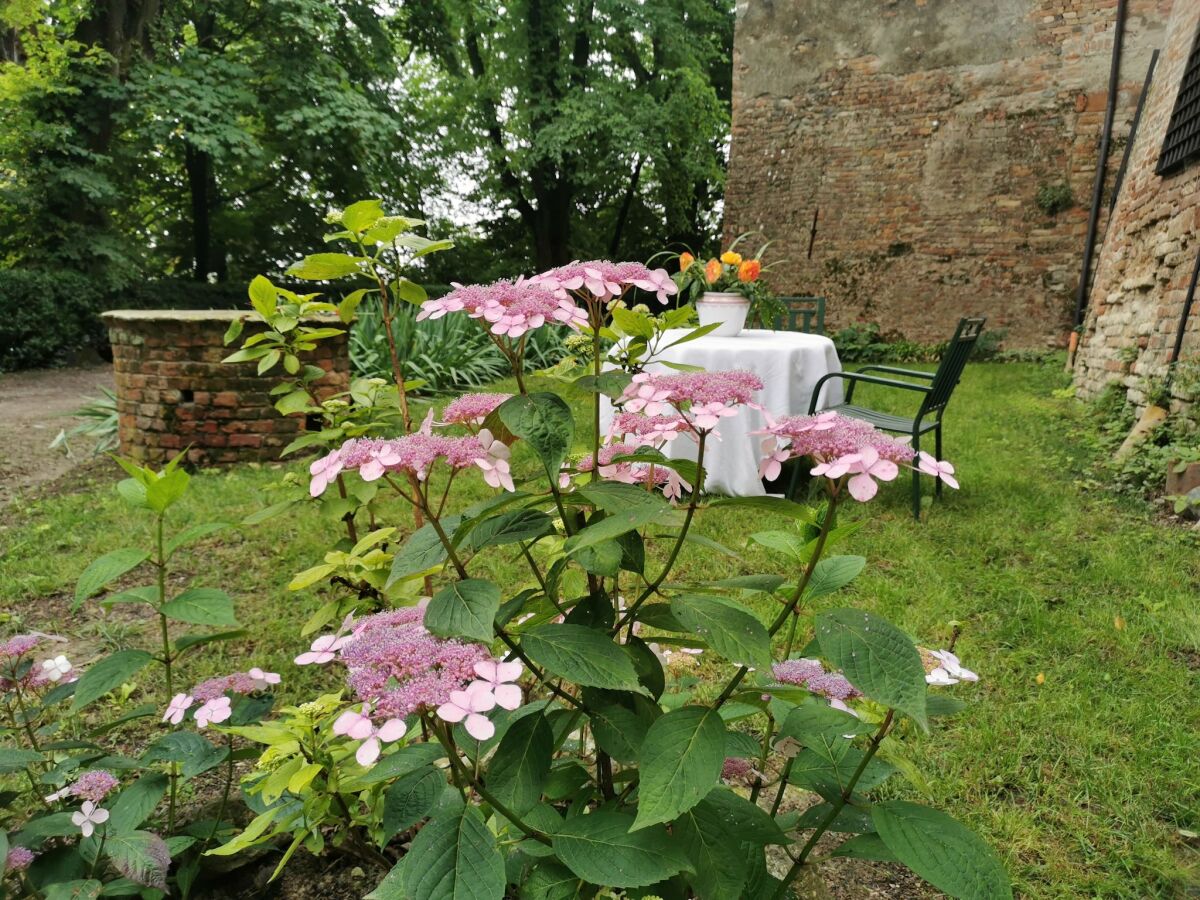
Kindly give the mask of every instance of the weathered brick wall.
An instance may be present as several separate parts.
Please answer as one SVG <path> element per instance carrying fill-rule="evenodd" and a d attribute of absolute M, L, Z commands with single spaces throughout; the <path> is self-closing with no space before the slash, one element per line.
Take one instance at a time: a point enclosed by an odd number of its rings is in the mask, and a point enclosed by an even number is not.
<path fill-rule="evenodd" d="M 1110 381 L 1121 380 L 1131 401 L 1144 407 L 1148 383 L 1165 375 L 1188 285 L 1200 248 L 1200 160 L 1163 179 L 1154 172 L 1187 57 L 1200 26 L 1200 2 L 1177 3 L 1131 154 L 1128 173 L 1103 244 L 1089 300 L 1089 311 L 1076 360 L 1075 383 L 1082 396 L 1093 397 Z M 1200 360 L 1200 307 L 1195 307 L 1186 327 L 1181 360 Z M 1182 382 L 1175 383 L 1173 406 L 1194 398 L 1184 396 Z"/>
<path fill-rule="evenodd" d="M 103 314 L 113 348 L 121 453 L 145 463 L 162 464 L 188 446 L 187 460 L 205 464 L 277 459 L 282 448 L 305 430 L 305 415 L 281 416 L 274 408 L 270 390 L 280 382 L 280 374 L 257 375 L 255 363 L 225 364 L 220 361 L 234 350 L 223 345 L 223 335 L 232 319 L 246 317 L 241 312 L 120 310 Z M 348 389 L 350 368 L 346 335 L 321 342 L 303 361 L 326 369 L 327 375 L 315 383 L 320 398 Z M 255 326 L 247 325 L 244 338 L 254 333 Z"/>
<path fill-rule="evenodd" d="M 962 314 L 987 315 L 990 328 L 1007 328 L 1009 346 L 1060 345 L 1069 329 L 1106 99 L 1116 0 L 740 0 L 735 41 L 733 131 L 725 215 L 728 235 L 756 229 L 779 241 L 772 250 L 787 262 L 771 270 L 772 286 L 782 293 L 825 294 L 831 327 L 871 320 L 918 340 L 945 340 Z M 1152 49 L 1162 43 L 1172 0 L 1130 0 L 1111 171 L 1116 169 Z M 1037 205 L 1039 189 L 1068 185 L 1076 205 L 1052 216 Z M 820 210 L 811 261 L 807 256 L 813 210 Z"/>

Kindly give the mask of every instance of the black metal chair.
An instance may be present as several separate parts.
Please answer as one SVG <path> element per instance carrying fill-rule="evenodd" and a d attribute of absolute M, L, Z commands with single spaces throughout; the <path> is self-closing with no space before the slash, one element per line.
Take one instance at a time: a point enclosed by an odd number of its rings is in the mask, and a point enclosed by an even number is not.
<path fill-rule="evenodd" d="M 823 335 L 825 330 L 825 317 L 826 297 L 781 296 L 777 298 L 785 308 L 785 314 L 773 316 L 772 328 L 777 331 L 783 330 Z M 766 324 L 760 315 L 756 314 L 756 324 L 762 327 Z"/>
<path fill-rule="evenodd" d="M 931 373 L 879 365 L 868 365 L 856 372 L 836 372 L 822 377 L 815 385 L 810 402 L 809 415 L 816 413 L 820 390 L 829 379 L 838 378 L 848 381 L 844 403 L 827 409 L 866 421 L 884 431 L 911 436 L 913 451 L 920 451 L 920 436 L 932 431 L 935 437 L 935 457 L 942 459 L 942 417 L 985 324 L 986 318 L 962 318 L 935 371 Z M 924 393 L 919 410 L 914 418 L 888 414 L 852 404 L 854 391 L 859 381 Z M 916 518 L 920 518 L 920 472 L 913 468 L 913 513 Z M 871 375 L 872 371 L 926 380 L 929 384 L 919 384 Z M 935 494 L 940 497 L 942 486 L 940 479 L 936 483 Z"/>

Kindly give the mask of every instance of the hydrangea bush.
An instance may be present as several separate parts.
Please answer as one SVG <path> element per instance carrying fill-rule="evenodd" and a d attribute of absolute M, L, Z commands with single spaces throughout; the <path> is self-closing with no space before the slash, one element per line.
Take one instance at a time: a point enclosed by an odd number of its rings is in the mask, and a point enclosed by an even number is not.
<path fill-rule="evenodd" d="M 412 233 L 417 223 L 365 200 L 330 218 L 347 251 L 314 254 L 290 269 L 293 278 L 354 281 L 338 303 L 285 291 L 261 276 L 249 288 L 259 326 L 230 358 L 281 374 L 278 408 L 323 422 L 288 449 L 319 448 L 304 485 L 282 486 L 283 498 L 246 520 L 249 527 L 311 504 L 335 526 L 325 557 L 292 579 L 292 589 L 319 588 L 326 601 L 298 630 L 295 665 L 322 669 L 325 690 L 272 712 L 269 699 L 281 676 L 255 667 L 185 687 L 173 676 L 180 653 L 230 632 L 172 640 L 169 629 L 181 606 L 160 587 L 170 553 L 163 541 L 147 556 L 130 551 L 80 581 L 85 597 L 145 563 L 159 572 L 159 589 L 137 589 L 163 623 L 163 651 L 114 665 L 108 656 L 74 682 L 74 704 L 98 699 L 153 661 L 169 672 L 156 714 L 164 731 L 134 766 L 46 743 L 54 727 L 38 712 L 66 699 L 74 669 L 35 636 L 18 639 L 4 683 L 10 729 L 30 744 L 5 760 L 33 784 L 57 787 L 52 809 L 12 835 L 8 880 L 35 893 L 53 880 L 30 874 L 50 855 L 79 860 L 53 877 L 110 886 L 116 878 L 187 894 L 206 861 L 277 847 L 276 875 L 299 853 L 341 852 L 374 877 L 373 900 L 499 900 L 506 897 L 779 898 L 816 889 L 822 860 L 834 856 L 901 862 L 950 896 L 1009 898 L 1009 881 L 994 851 L 952 816 L 876 790 L 895 775 L 923 784 L 902 743 L 963 706 L 946 689 L 976 678 L 949 649 L 924 648 L 881 617 L 830 602 L 866 565 L 861 557 L 833 553 L 858 527 L 839 522 L 840 506 L 868 502 L 906 466 L 952 482 L 953 467 L 835 413 L 779 419 L 762 410 L 762 474 L 773 479 L 789 464 L 812 471 L 814 504 L 777 497 L 717 499 L 704 493 L 706 448 L 719 439 L 722 422 L 754 408 L 761 383 L 747 372 L 649 372 L 646 365 L 678 338 L 690 312 L 635 304 L 669 304 L 677 290 L 668 273 L 635 263 L 587 262 L 429 299 L 405 273 L 411 258 L 446 246 Z M 370 292 L 378 296 L 388 332 L 397 303 L 416 303 L 422 317 L 461 315 L 477 321 L 512 365 L 515 394 L 466 394 L 420 416 L 400 355 L 393 353 L 393 382 L 357 380 L 345 396 L 319 401 L 301 354 L 336 331 Z M 724 550 L 694 526 L 737 507 L 772 515 L 787 527 L 747 534 L 776 560 L 773 570 L 690 584 L 677 569 L 686 546 Z M 179 782 L 217 767 L 225 787 L 214 817 L 178 823 L 172 800 Z M 573 356 L 551 372 L 528 373 L 523 356 L 529 333 L 542 327 L 573 330 Z M 232 605 L 193 596 L 197 624 L 232 625 Z M 131 875 L 107 845 L 142 836 L 141 869 Z M 556 387 L 566 381 L 590 398 L 586 428 Z M 240 830 L 225 821 L 235 788 L 253 815 Z M 502 582 L 488 576 L 495 560 L 517 560 L 523 574 Z M 170 474 L 138 469 L 133 479 L 148 492 Z M 708 677 L 700 683 L 685 662 L 700 656 Z M 330 325 L 301 324 L 315 313 L 331 316 Z M 253 760 L 239 777 L 234 760 Z"/>

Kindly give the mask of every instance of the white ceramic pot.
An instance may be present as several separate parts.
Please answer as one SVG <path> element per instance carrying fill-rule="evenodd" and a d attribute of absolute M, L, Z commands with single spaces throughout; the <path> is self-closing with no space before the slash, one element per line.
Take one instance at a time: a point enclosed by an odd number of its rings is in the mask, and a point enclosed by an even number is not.
<path fill-rule="evenodd" d="M 695 305 L 700 324 L 705 325 L 716 322 L 721 324 L 708 334 L 716 336 L 735 336 L 743 329 L 750 307 L 750 300 L 738 292 L 704 292 L 696 301 Z"/>

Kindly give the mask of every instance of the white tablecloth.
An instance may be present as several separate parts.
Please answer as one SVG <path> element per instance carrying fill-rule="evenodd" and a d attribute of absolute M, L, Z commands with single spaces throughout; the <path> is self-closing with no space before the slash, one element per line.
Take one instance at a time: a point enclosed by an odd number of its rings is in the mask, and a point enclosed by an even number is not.
<path fill-rule="evenodd" d="M 698 366 L 711 371 L 741 369 L 758 374 L 765 386 L 754 399 L 775 417 L 806 414 L 815 384 L 825 374 L 842 370 L 834 343 L 827 337 L 802 333 L 745 329 L 735 337 L 706 336 L 669 349 L 659 357 L 670 362 Z M 721 420 L 718 430 L 720 440 L 710 439 L 706 444 L 705 492 L 737 496 L 760 496 L 766 494 L 758 474 L 762 436 L 749 434 L 765 425 L 764 415 L 758 411 L 743 406 L 736 416 Z M 842 403 L 842 380 L 834 379 L 824 385 L 818 409 Z M 681 435 L 664 449 L 670 455 L 695 459 L 696 444 Z M 606 432 L 613 413 L 606 397 L 602 410 L 601 428 Z M 668 367 L 655 363 L 646 367 L 649 372 L 670 372 Z"/>

